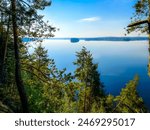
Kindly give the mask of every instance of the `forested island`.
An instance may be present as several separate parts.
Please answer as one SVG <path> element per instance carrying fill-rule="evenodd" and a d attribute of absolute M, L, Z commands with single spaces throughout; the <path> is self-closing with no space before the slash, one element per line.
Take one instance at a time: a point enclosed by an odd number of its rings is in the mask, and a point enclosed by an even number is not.
<path fill-rule="evenodd" d="M 37 113 L 35 112 L 44 113 L 59 113 L 63 112 L 72 113 L 144 113 L 149 112 L 144 103 L 143 99 L 139 95 L 137 89 L 140 77 L 137 75 L 130 81 L 123 86 L 119 95 L 115 96 L 111 94 L 107 94 L 104 89 L 106 84 L 101 81 L 101 75 L 98 69 L 99 65 L 94 63 L 93 55 L 84 46 L 81 50 L 76 52 L 76 59 L 73 63 L 76 67 L 75 73 L 66 73 L 67 68 L 60 70 L 56 67 L 55 60 L 48 57 L 48 52 L 42 45 L 42 39 L 46 39 L 54 36 L 54 33 L 57 29 L 44 21 L 43 17 L 37 12 L 44 10 L 46 7 L 51 5 L 51 1 L 46 0 L 32 1 L 20 0 L 22 1 L 13 0 L 9 1 L 5 0 L 1 0 L 0 11 L 0 112 L 13 113 Z M 133 38 L 125 37 L 104 37 L 100 38 L 84 38 L 74 39 L 76 43 L 80 40 L 91 41 L 104 41 L 120 41 L 143 40 L 148 40 L 148 37 L 131 37 Z M 29 53 L 29 48 L 33 46 L 29 43 L 30 39 L 26 41 L 21 40 L 26 37 L 31 37 L 35 46 L 33 48 L 33 53 Z M 140 4 L 144 4 L 147 8 L 150 4 L 149 0 L 140 0 Z M 135 9 L 137 8 L 143 10 L 143 6 L 139 6 L 139 0 L 136 4 Z M 128 31 L 133 31 L 137 28 L 130 27 Z M 144 29 L 148 29 L 146 24 Z M 149 14 L 150 8 L 146 14 Z M 138 11 L 136 15 L 140 15 Z"/>

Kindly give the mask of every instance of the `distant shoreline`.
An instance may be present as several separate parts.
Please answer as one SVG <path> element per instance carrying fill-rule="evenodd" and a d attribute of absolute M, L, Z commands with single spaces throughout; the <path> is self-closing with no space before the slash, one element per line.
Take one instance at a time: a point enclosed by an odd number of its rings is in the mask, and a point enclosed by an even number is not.
<path fill-rule="evenodd" d="M 142 40 L 147 41 L 148 39 L 148 37 L 100 37 L 86 38 L 79 38 L 75 37 L 77 38 L 48 38 L 51 40 L 66 40 L 77 39 L 75 40 L 79 39 L 77 40 L 91 41 L 144 41 Z"/>
<path fill-rule="evenodd" d="M 71 38 L 57 38 L 53 37 L 55 38 L 46 38 L 49 40 L 70 40 L 72 42 L 74 38 L 76 42 L 79 42 L 80 40 L 89 41 L 148 41 L 148 37 L 98 37 L 84 38 L 79 38 L 75 37 Z M 26 38 L 28 37 L 22 39 L 24 40 L 22 41 L 27 42 L 32 41 L 37 38 Z"/>

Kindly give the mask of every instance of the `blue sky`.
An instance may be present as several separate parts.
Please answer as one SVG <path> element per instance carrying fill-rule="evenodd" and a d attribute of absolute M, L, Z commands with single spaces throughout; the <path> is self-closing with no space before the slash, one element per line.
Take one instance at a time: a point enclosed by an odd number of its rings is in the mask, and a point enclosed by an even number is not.
<path fill-rule="evenodd" d="M 45 15 L 45 19 L 50 21 L 50 23 L 60 29 L 60 31 L 57 31 L 55 34 L 56 37 L 88 37 L 109 36 L 124 36 L 125 32 L 124 27 L 126 27 L 130 22 L 130 18 L 134 12 L 133 7 L 135 0 L 52 0 L 52 6 L 51 6 L 47 8 L 41 13 Z M 132 33 L 134 34 L 130 34 L 133 36 L 137 35 L 136 33 Z"/>

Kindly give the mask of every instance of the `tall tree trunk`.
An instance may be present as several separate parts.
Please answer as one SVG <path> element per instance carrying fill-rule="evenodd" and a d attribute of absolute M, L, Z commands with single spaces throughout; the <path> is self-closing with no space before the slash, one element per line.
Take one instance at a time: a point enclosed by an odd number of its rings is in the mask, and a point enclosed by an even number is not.
<path fill-rule="evenodd" d="M 29 113 L 28 107 L 28 103 L 26 93 L 23 82 L 21 78 L 21 72 L 20 63 L 19 54 L 19 50 L 18 35 L 17 29 L 16 14 L 17 16 L 16 11 L 16 0 L 11 0 L 12 12 L 12 16 L 13 32 L 14 43 L 15 59 L 15 78 L 17 87 L 19 92 L 20 98 L 22 104 L 22 108 L 23 112 L 27 113 L 28 111 Z"/>
<path fill-rule="evenodd" d="M 5 72 L 4 59 L 3 60 L 4 56 L 4 43 L 5 45 L 3 35 L 1 32 L 0 37 L 0 85 L 5 83 Z"/>
<path fill-rule="evenodd" d="M 86 80 L 85 84 L 84 97 L 84 107 L 83 112 L 86 113 L 87 113 L 87 92 L 86 94 L 87 88 L 87 77 Z"/>
<path fill-rule="evenodd" d="M 86 113 L 87 112 L 86 105 L 86 88 L 85 86 L 84 95 L 84 107 L 83 112 Z"/>
<path fill-rule="evenodd" d="M 0 58 L 0 84 L 5 84 L 6 82 L 6 64 L 5 64 L 7 49 L 7 44 L 4 40 L 4 39 L 3 35 L 1 38 L 0 36 L 1 41 L 0 39 L 1 44 L 0 42 L 1 46 L 0 51 L 1 51 Z"/>
<path fill-rule="evenodd" d="M 0 52 L 0 84 L 5 84 L 7 82 L 6 75 L 7 71 L 6 73 L 6 61 L 7 51 L 8 41 L 9 29 L 10 25 L 9 27 L 10 21 L 10 15 L 9 17 L 7 25 L 7 29 L 5 33 L 3 30 L 3 25 L 2 27 L 2 31 L 1 29 L 2 33 L 0 35 L 0 45 L 1 43 Z"/>

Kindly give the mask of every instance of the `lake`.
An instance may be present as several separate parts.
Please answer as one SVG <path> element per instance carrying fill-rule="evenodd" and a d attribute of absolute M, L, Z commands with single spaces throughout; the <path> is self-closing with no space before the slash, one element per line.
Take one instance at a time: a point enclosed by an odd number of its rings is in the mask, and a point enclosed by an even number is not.
<path fill-rule="evenodd" d="M 67 68 L 67 72 L 74 72 L 76 66 L 73 65 L 73 63 L 76 59 L 76 52 L 81 50 L 84 45 L 93 55 L 94 61 L 94 63 L 99 63 L 99 67 L 98 69 L 101 75 L 101 81 L 104 83 L 107 94 L 119 95 L 119 94 L 121 90 L 129 80 L 132 80 L 137 73 L 140 77 L 140 80 L 138 88 L 139 95 L 143 98 L 146 105 L 149 109 L 150 111 L 150 77 L 148 77 L 148 69 L 147 69 L 149 53 L 148 52 L 148 41 L 132 41 L 126 42 L 99 41 L 82 41 L 82 40 L 78 43 L 72 43 L 68 40 L 45 40 L 44 39 L 43 44 L 47 50 L 48 48 L 48 53 L 49 57 L 55 59 L 56 64 L 59 69 Z"/>

